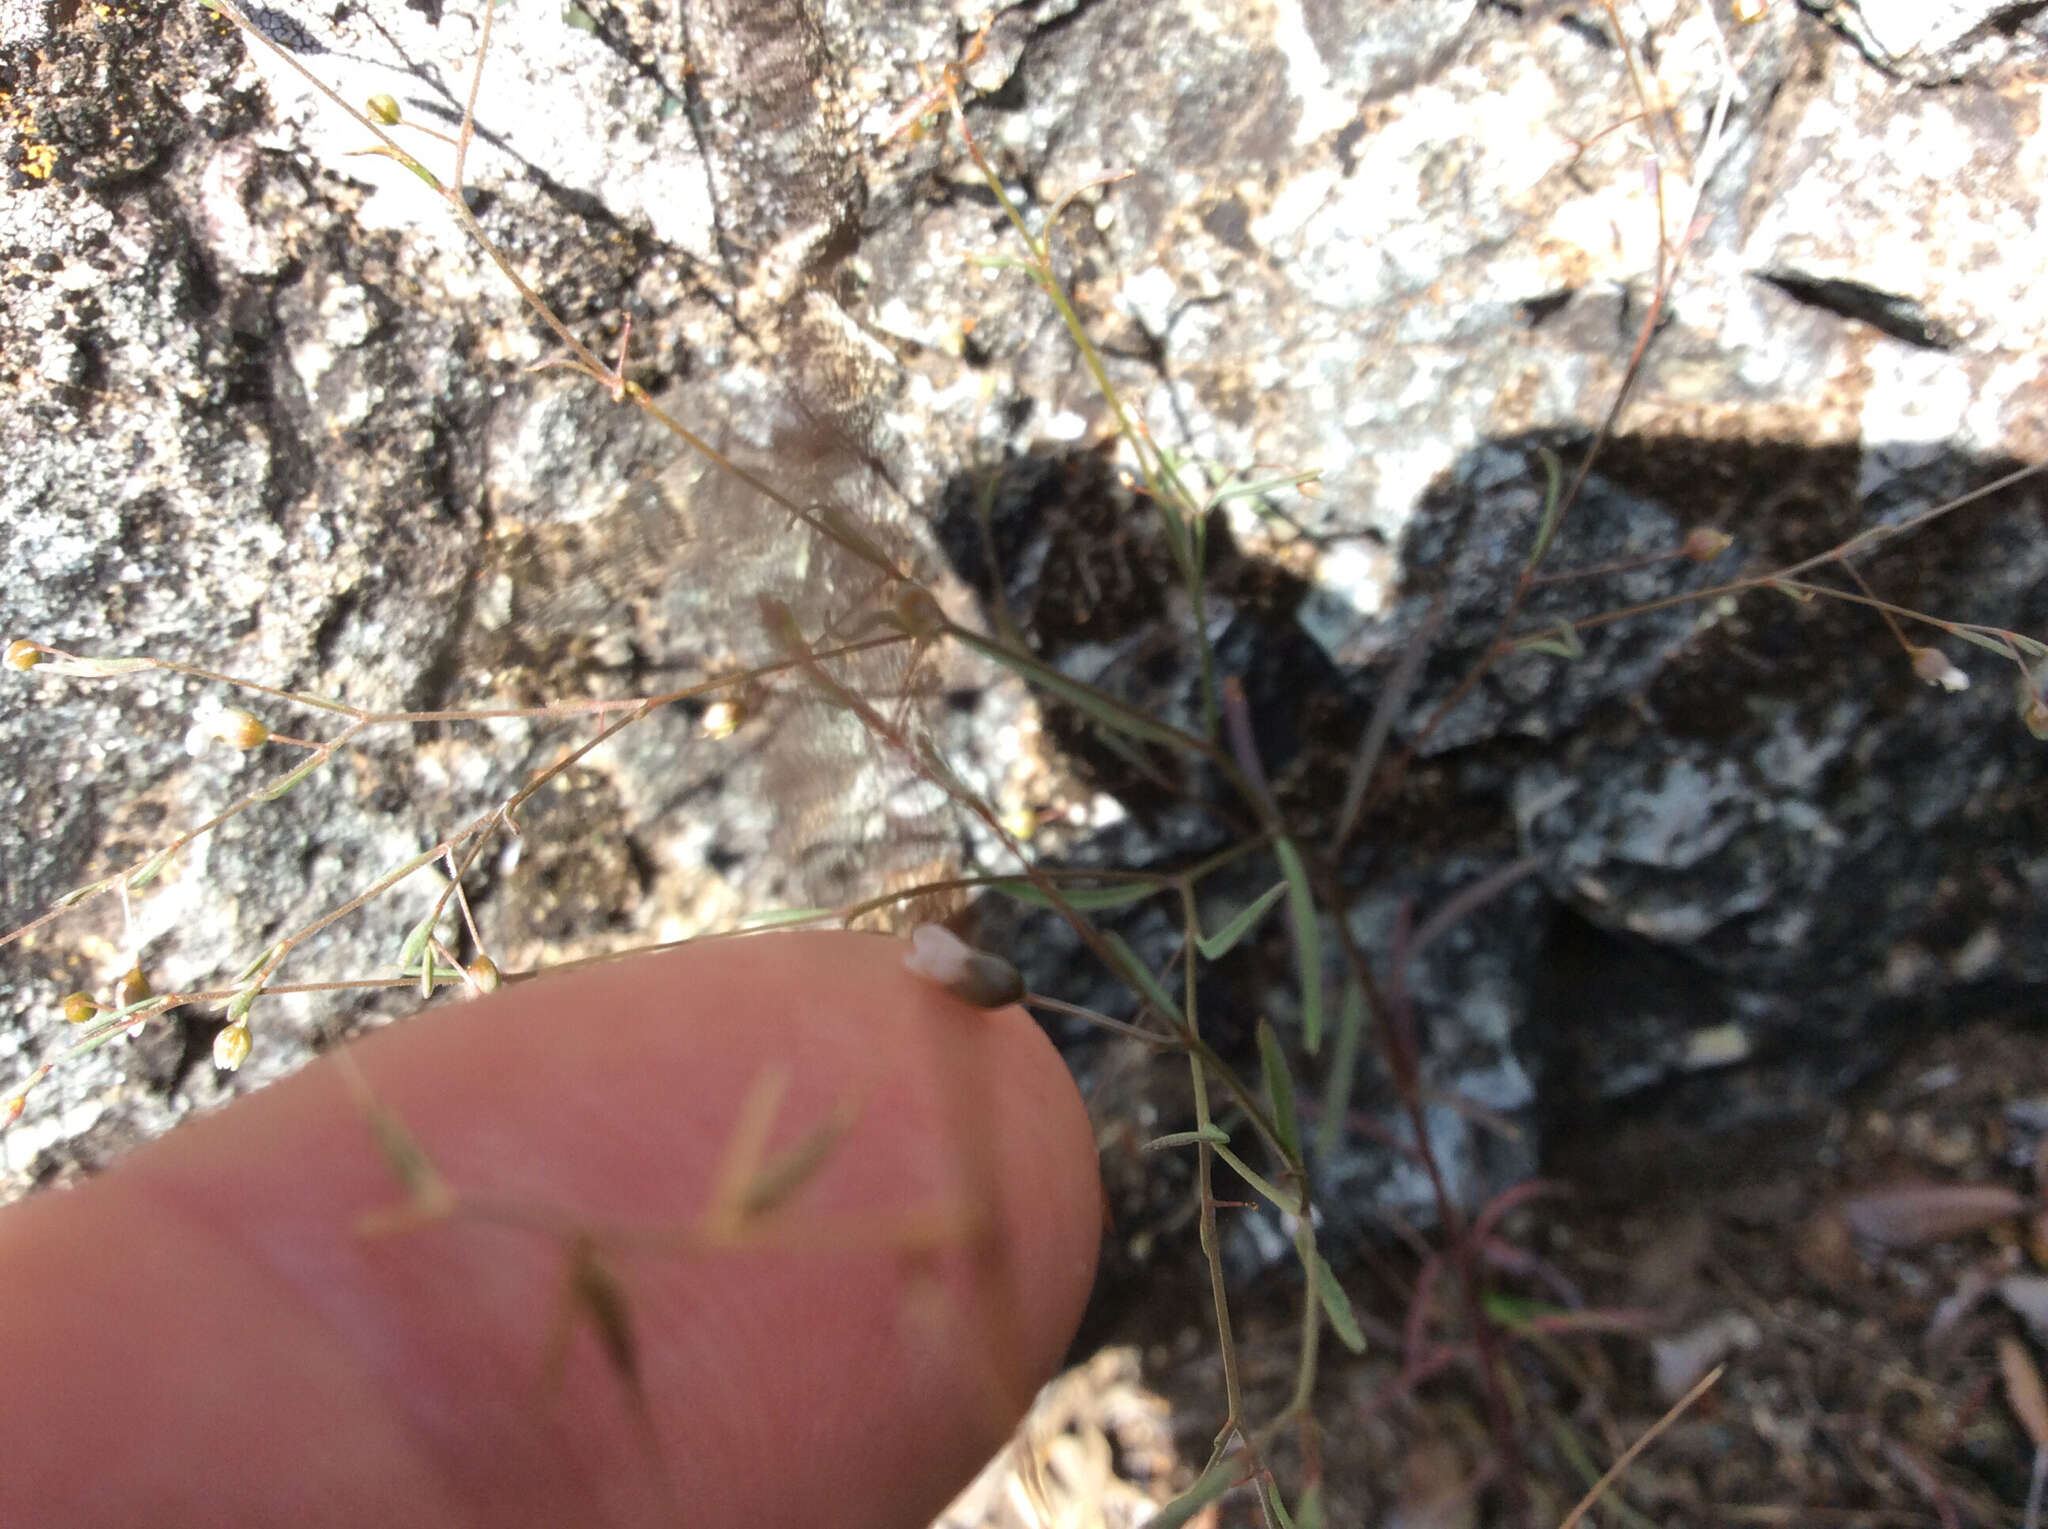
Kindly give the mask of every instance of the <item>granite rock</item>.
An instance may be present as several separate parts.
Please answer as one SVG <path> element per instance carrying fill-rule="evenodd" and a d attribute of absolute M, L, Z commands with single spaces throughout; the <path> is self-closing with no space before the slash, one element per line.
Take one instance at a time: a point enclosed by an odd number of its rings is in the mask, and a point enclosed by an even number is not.
<path fill-rule="evenodd" d="M 1259 732 L 1292 808 L 1315 818 L 1383 682 L 1442 594 L 1442 629 L 1394 731 L 1419 757 L 1347 868 L 1359 936 L 1384 956 L 1390 898 L 1431 899 L 1528 855 L 1540 868 L 1505 901 L 1510 925 L 1418 985 L 1432 1087 L 1549 1125 L 1648 1088 L 1694 1088 L 1703 1117 L 1794 1107 L 1882 1051 L 1882 1026 L 2039 987 L 2040 747 L 2013 721 L 2009 663 L 1954 644 L 1969 691 L 1928 690 L 1872 611 L 1734 591 L 1595 626 L 1601 610 L 1683 597 L 1819 553 L 2044 455 L 2039 18 L 1994 5 L 1770 4 L 1753 26 L 1674 0 L 1630 6 L 1628 40 L 1586 7 L 1280 0 L 1228 18 L 1195 0 L 1027 4 L 984 18 L 941 0 L 872 7 L 708 0 L 640 7 L 500 8 L 467 163 L 468 207 L 576 332 L 609 356 L 630 315 L 634 376 L 713 441 L 776 468 L 782 401 L 804 393 L 791 301 L 828 298 L 866 372 L 864 509 L 935 571 L 950 543 L 923 527 L 994 463 L 1077 463 L 1108 434 L 1108 414 L 1038 292 L 975 257 L 1014 255 L 989 193 L 947 135 L 916 132 L 904 109 L 958 60 L 973 129 L 1027 217 L 1063 207 L 1057 258 L 1119 389 L 1188 461 L 1320 469 L 1320 494 L 1233 500 L 1217 524 L 1239 571 L 1201 614 L 1260 689 Z M 514 695 L 614 697 L 759 644 L 701 526 L 701 478 L 648 423 L 566 374 L 526 372 L 559 351 L 426 190 L 280 58 L 244 45 L 207 11 L 8 6 L 0 119 L 5 452 L 0 508 L 16 557 L 0 627 L 79 652 L 147 653 L 391 710 Z M 491 732 L 398 728 L 197 848 L 130 914 L 89 908 L 10 947 L 0 1063 L 18 1075 L 63 1044 L 55 997 L 105 985 L 139 951 L 162 983 L 205 984 L 500 798 L 562 743 L 559 730 L 508 721 Z M 776 769 L 743 726 L 727 750 L 686 710 L 653 719 L 532 807 L 521 850 L 493 852 L 475 888 L 536 951 L 676 933 L 792 893 L 760 795 Z M 217 809 L 279 766 L 182 742 L 220 687 L 164 674 L 135 683 L 17 679 L 0 743 L 11 786 L 0 877 L 14 919 Z M 354 103 L 389 94 L 408 125 L 453 130 L 479 30 L 468 9 L 370 0 L 335 19 L 291 2 L 253 13 L 297 63 Z M 203 1017 L 58 1071 L 0 1149 L 16 1177 L 61 1175 L 222 1095 L 202 1066 Z M 1877 598 L 1988 626 L 2043 632 L 2040 500 L 2022 484 L 1859 563 Z M 1554 451 L 1569 471 L 1622 389 L 1666 259 L 1685 255 L 1605 455 L 1562 528 L 1546 569 L 1589 574 L 1532 592 L 1519 636 L 1572 629 L 1583 658 L 1522 650 L 1430 726 L 1515 588 Z M 1146 659 L 1185 646 L 1197 614 L 1165 598 L 1152 628 L 1072 630 L 1062 656 L 1190 705 L 1189 675 Z M 960 674 L 950 726 L 976 779 L 1005 787 L 1038 719 L 986 675 Z M 1136 801 L 1084 804 L 1068 852 L 1110 858 L 1187 850 L 1214 829 Z M 432 887 L 375 902 L 305 953 L 305 976 L 385 972 Z M 259 1081 L 344 1029 L 404 1005 L 387 997 L 359 1010 L 280 999 L 245 1077 Z M 846 864 L 925 816 L 870 778 Z M 1473 1196 L 1510 1169 L 1443 1109 L 1431 1119 Z M 1129 539 L 1066 561 L 1089 572 L 1156 568 L 1128 502 Z M 1702 526 L 1733 538 L 1720 562 L 1649 561 Z M 753 546 L 742 596 L 788 561 L 772 537 Z M 408 127 L 405 143 L 447 176 L 452 148 Z M 1653 70 L 1660 111 L 1641 117 L 1629 61 Z M 963 560 L 948 598 L 995 585 Z M 1338 1178 L 1385 1184 L 1363 1158 Z"/>

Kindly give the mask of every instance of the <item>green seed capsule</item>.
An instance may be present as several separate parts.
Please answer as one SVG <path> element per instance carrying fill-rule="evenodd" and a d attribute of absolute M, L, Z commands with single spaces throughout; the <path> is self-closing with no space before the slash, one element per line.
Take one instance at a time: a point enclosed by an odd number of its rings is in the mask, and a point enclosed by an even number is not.
<path fill-rule="evenodd" d="M 116 994 L 118 1006 L 125 1008 L 152 997 L 153 990 L 146 976 L 138 965 L 124 974 L 117 985 Z"/>

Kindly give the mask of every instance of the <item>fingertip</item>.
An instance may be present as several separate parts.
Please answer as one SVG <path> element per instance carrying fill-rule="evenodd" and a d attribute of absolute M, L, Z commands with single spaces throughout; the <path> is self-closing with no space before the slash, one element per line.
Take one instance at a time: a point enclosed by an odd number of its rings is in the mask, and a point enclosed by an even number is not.
<path fill-rule="evenodd" d="M 972 1011 L 904 969 L 896 941 L 816 932 L 714 944 L 534 983 L 375 1036 L 353 1052 L 379 1099 L 457 1189 L 614 1228 L 690 1227 L 722 1171 L 747 1100 L 770 1072 L 783 1080 L 771 1146 L 780 1150 L 851 1100 L 854 1122 L 778 1222 L 773 1246 L 617 1258 L 668 1484 L 660 1488 L 623 1420 L 621 1387 L 587 1339 L 574 1349 L 557 1397 L 537 1394 L 542 1352 L 562 1309 L 562 1239 L 515 1225 L 457 1222 L 365 1244 L 350 1228 L 400 1195 L 352 1096 L 322 1064 L 152 1148 L 75 1195 L 0 1217 L 0 1272 L 20 1229 L 41 1247 L 22 1267 L 60 1304 L 85 1289 L 101 1308 L 62 1410 L 92 1410 L 114 1386 L 152 1393 L 173 1424 L 110 1454 L 111 1467 L 136 1466 L 144 1449 L 178 1452 L 202 1479 L 233 1430 L 208 1410 L 269 1417 L 316 1374 L 338 1413 L 324 1433 L 362 1455 L 352 1471 L 325 1457 L 328 1488 L 413 1478 L 483 1522 L 656 1522 L 675 1490 L 700 1522 L 890 1524 L 936 1508 L 997 1444 L 1074 1332 L 1093 1274 L 1101 1198 L 1087 1114 L 1053 1046 L 1022 1010 Z M 164 1341 L 178 1315 L 118 1301 L 100 1273 L 140 1258 L 163 1289 L 218 1291 L 256 1313 L 196 1386 L 191 1345 Z M 195 1493 L 184 1519 L 159 1495 L 154 1522 L 218 1522 L 219 1502 Z M 937 1224 L 967 1230 L 914 1253 L 909 1229 Z M 282 1508 L 302 1459 L 288 1449 L 273 1464 Z"/>

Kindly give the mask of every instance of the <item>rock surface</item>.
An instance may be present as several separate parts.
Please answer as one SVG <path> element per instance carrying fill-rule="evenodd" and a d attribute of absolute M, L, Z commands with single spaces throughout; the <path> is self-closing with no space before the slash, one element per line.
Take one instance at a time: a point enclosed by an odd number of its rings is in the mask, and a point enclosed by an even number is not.
<path fill-rule="evenodd" d="M 1492 637 L 1542 515 L 1545 449 L 1573 465 L 1617 396 L 1670 251 L 1688 247 L 1614 441 L 1558 536 L 1548 568 L 1579 570 L 1668 551 L 1703 525 L 1733 538 L 1711 565 L 1668 561 L 1535 591 L 1522 630 L 1724 584 L 1898 522 L 2045 453 L 2039 19 L 2001 28 L 1999 6 L 1770 5 L 1747 27 L 1716 5 L 1640 4 L 1625 48 L 1586 7 L 1278 0 L 1230 18 L 1192 0 L 1043 3 L 984 18 L 939 0 L 807 10 L 788 0 L 500 9 L 467 168 L 476 217 L 577 332 L 608 356 L 630 314 L 635 377 L 718 444 L 797 475 L 777 402 L 794 393 L 791 294 L 822 281 L 866 370 L 861 433 L 881 464 L 831 464 L 906 550 L 998 460 L 1097 486 L 1098 530 L 1024 495 L 1001 563 L 1021 596 L 1048 559 L 1138 599 L 1159 568 L 1144 514 L 1086 468 L 1108 416 L 1040 294 L 975 258 L 1017 253 L 954 139 L 891 130 L 944 64 L 964 58 L 972 126 L 1034 219 L 1072 192 L 1057 248 L 1083 317 L 1156 437 L 1193 460 L 1322 470 L 1320 495 L 1233 501 L 1219 643 L 1242 669 L 1279 788 L 1312 820 L 1438 589 L 1445 621 L 1394 737 L 1410 743 Z M 80 652 L 146 653 L 391 710 L 526 694 L 646 694 L 659 675 L 763 652 L 744 600 L 795 556 L 795 541 L 757 541 L 737 582 L 700 475 L 643 419 L 566 373 L 522 374 L 558 350 L 425 189 L 292 71 L 203 11 L 8 6 L 1 115 L 6 467 L 0 501 L 13 555 L 0 628 Z M 1923 686 L 1875 612 L 1751 591 L 1584 630 L 1581 660 L 1522 652 L 1449 709 L 1356 854 L 1354 928 L 1382 953 L 1399 895 L 1427 906 L 1524 855 L 1539 870 L 1418 963 L 1431 1086 L 1540 1125 L 1660 1088 L 1709 1118 L 1794 1107 L 1873 1060 L 1887 1025 L 2038 991 L 2045 972 L 2042 750 L 2014 721 L 2011 663 L 1952 642 L 1968 692 Z M 390 728 L 286 797 L 203 840 L 129 911 L 97 903 L 7 948 L 0 1061 L 11 1079 L 63 1046 L 57 996 L 107 986 L 139 952 L 161 986 L 225 985 L 243 961 L 501 798 L 566 735 L 525 721 L 476 731 Z M 759 799 L 778 768 L 758 723 L 721 742 L 672 708 L 528 804 L 520 850 L 492 853 L 472 888 L 525 951 L 673 934 L 797 893 Z M 180 745 L 211 683 L 162 674 L 140 681 L 12 680 L 0 880 L 10 921 L 127 862 L 289 764 Z M 218 1097 L 198 1019 L 57 1071 L 0 1147 L 15 1178 L 57 1176 Z M 1956 620 L 2048 633 L 2041 497 L 2022 484 L 1858 562 L 1875 597 Z M 388 93 L 412 124 L 458 122 L 478 25 L 465 9 L 372 0 L 337 24 L 294 4 L 255 14 L 346 102 Z M 1071 609 L 1047 656 L 1186 707 L 1168 600 L 1151 623 Z M 383 974 L 437 888 L 406 886 L 321 935 L 286 976 Z M 960 673 L 951 724 L 995 783 L 1034 721 L 985 676 Z M 1214 843 L 1192 819 L 1083 801 L 1087 822 L 1135 815 L 1070 853 L 1103 861 Z M 265 1006 L 249 1081 L 365 1016 L 309 996 Z M 864 802 L 834 875 L 931 816 L 842 760 L 830 792 Z M 1472 1195 L 1520 1162 L 1447 1106 L 1431 1118 Z M 1401 1204 L 1384 1161 L 1358 1157 L 1333 1176 Z M 996 586 L 958 536 L 939 535 L 966 585 Z M 607 585 L 584 552 L 638 546 Z M 453 149 L 417 134 L 403 141 L 446 175 Z M 1052 982 L 1057 931 L 1032 937 Z"/>

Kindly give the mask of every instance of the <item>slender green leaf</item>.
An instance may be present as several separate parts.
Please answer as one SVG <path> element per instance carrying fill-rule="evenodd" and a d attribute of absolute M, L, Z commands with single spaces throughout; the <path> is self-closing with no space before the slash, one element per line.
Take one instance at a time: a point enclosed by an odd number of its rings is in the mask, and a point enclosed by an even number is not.
<path fill-rule="evenodd" d="M 845 511 L 826 501 L 818 501 L 806 506 L 807 518 L 819 529 L 881 573 L 894 577 L 898 571 L 893 561 L 859 526 Z"/>
<path fill-rule="evenodd" d="M 326 756 L 316 753 L 286 775 L 258 790 L 255 794 L 257 799 L 265 801 L 276 800 L 297 786 L 324 762 Z"/>
<path fill-rule="evenodd" d="M 1323 1503 L 1321 1480 L 1309 1482 L 1297 1504 L 1296 1513 L 1298 1529 L 1325 1529 L 1326 1519 Z"/>
<path fill-rule="evenodd" d="M 87 1056 L 101 1049 L 118 1037 L 125 1035 L 127 1027 L 120 1025 L 109 1025 L 96 1029 L 95 1033 L 68 1049 L 64 1054 L 67 1060 Z"/>
<path fill-rule="evenodd" d="M 1181 1529 L 1205 1508 L 1246 1479 L 1241 1458 L 1233 1454 L 1215 1463 L 1187 1490 L 1164 1506 L 1148 1523 L 1148 1529 Z"/>
<path fill-rule="evenodd" d="M 1348 1296 L 1327 1260 L 1319 1252 L 1315 1257 L 1315 1283 L 1320 1301 L 1338 1337 L 1354 1353 L 1363 1353 L 1366 1347 L 1366 1340 L 1359 1326 Z"/>
<path fill-rule="evenodd" d="M 1288 887 L 1297 958 L 1304 1048 L 1312 1055 L 1319 1053 L 1323 1030 L 1323 979 L 1319 924 L 1315 903 L 1300 854 L 1289 838 L 1279 838 L 1274 845 Z"/>
<path fill-rule="evenodd" d="M 1583 657 L 1586 650 L 1571 622 L 1560 619 L 1544 632 L 1518 640 L 1514 645 L 1516 652 L 1538 652 L 1573 660 Z"/>
<path fill-rule="evenodd" d="M 158 852 L 128 877 L 127 884 L 130 890 L 139 890 L 157 878 L 167 866 L 176 851 L 168 848 Z"/>
<path fill-rule="evenodd" d="M 161 1011 L 162 1005 L 161 999 L 153 995 L 122 1006 L 115 1010 L 104 1012 L 101 1017 L 104 1022 L 133 1024 L 139 1011 L 154 1005 L 157 1011 Z"/>
<path fill-rule="evenodd" d="M 401 971 L 409 972 L 417 970 L 427 946 L 433 936 L 442 910 L 437 906 L 414 925 L 406 937 L 402 945 L 398 963 Z"/>
<path fill-rule="evenodd" d="M 382 157 L 397 163 L 412 173 L 433 191 L 444 196 L 448 193 L 436 176 L 415 158 L 389 143 L 380 143 L 353 152 L 365 157 Z"/>
<path fill-rule="evenodd" d="M 1149 881 L 1133 881 L 1105 887 L 1061 889 L 1061 896 L 1070 906 L 1081 911 L 1100 911 L 1128 906 L 1156 893 L 1160 887 Z M 1008 879 L 991 883 L 989 890 L 1029 905 L 1048 908 L 1055 906 L 1052 900 L 1031 883 L 1021 879 Z"/>
<path fill-rule="evenodd" d="M 1314 1150 L 1319 1161 L 1327 1161 L 1333 1154 L 1347 1114 L 1367 1012 L 1363 988 L 1355 981 L 1346 981 L 1341 999 L 1335 1044 L 1328 1064 Z"/>
<path fill-rule="evenodd" d="M 1246 1184 L 1284 1214 L 1298 1216 L 1304 1212 L 1299 1200 L 1291 1198 L 1246 1163 L 1230 1147 L 1212 1143 L 1214 1151 Z"/>
<path fill-rule="evenodd" d="M 67 657 L 45 651 L 35 667 L 37 671 L 44 674 L 86 678 L 109 678 L 159 668 L 158 661 L 148 658 Z"/>
<path fill-rule="evenodd" d="M 1546 490 L 1544 506 L 1537 536 L 1527 564 L 1527 571 L 1534 572 L 1546 558 L 1559 527 L 1564 506 L 1562 464 L 1556 453 L 1547 448 L 1539 447 L 1538 452 L 1546 473 Z"/>
<path fill-rule="evenodd" d="M 1321 469 L 1315 469 L 1227 485 L 1216 490 L 1209 496 L 1208 505 L 1212 507 L 1243 498 L 1263 497 L 1276 491 L 1297 488 L 1306 483 L 1317 481 L 1321 476 Z"/>
<path fill-rule="evenodd" d="M 276 943 L 263 948 L 235 974 L 234 980 L 238 982 L 247 981 L 271 962 L 277 948 Z"/>
<path fill-rule="evenodd" d="M 1268 1101 L 1272 1114 L 1276 1133 L 1289 1154 L 1297 1160 L 1301 1156 L 1292 1073 L 1271 1023 L 1262 1018 L 1257 1025 L 1257 1038 Z"/>
<path fill-rule="evenodd" d="M 819 920 L 832 916 L 834 910 L 823 908 L 784 908 L 760 910 L 745 916 L 737 921 L 736 927 L 743 929 L 764 929 Z"/>
<path fill-rule="evenodd" d="M 1280 1529 L 1298 1529 L 1298 1524 L 1293 1514 L 1289 1512 L 1277 1485 L 1268 1480 L 1262 1480 L 1260 1484 L 1260 1496 L 1270 1507 Z"/>
<path fill-rule="evenodd" d="M 1490 1318 L 1509 1328 L 1522 1328 L 1541 1318 L 1566 1314 L 1563 1309 L 1553 1303 L 1496 1291 L 1482 1293 L 1482 1307 Z"/>
<path fill-rule="evenodd" d="M 1141 1150 L 1149 1152 L 1158 1151 L 1206 1142 L 1211 1144 L 1226 1145 L 1231 1138 L 1219 1127 L 1212 1124 L 1200 1129 L 1167 1134 L 1149 1140 L 1142 1145 Z"/>
<path fill-rule="evenodd" d="M 1141 995 L 1178 1028 L 1185 1028 L 1185 1020 L 1178 1005 L 1155 976 L 1121 937 L 1113 931 L 1104 931 L 1103 938 L 1117 958 L 1121 969 L 1118 975 L 1133 986 Z"/>
<path fill-rule="evenodd" d="M 1157 764 L 1146 756 L 1139 743 L 1113 733 L 1097 730 L 1097 737 L 1102 746 L 1108 750 L 1140 776 L 1155 777 L 1159 774 Z"/>
<path fill-rule="evenodd" d="M 2010 659 L 2015 647 L 2036 657 L 2048 655 L 2048 645 L 2016 632 L 2010 633 L 1987 634 L 1965 627 L 1951 629 L 1951 635 Z"/>
<path fill-rule="evenodd" d="M 1039 660 L 965 629 L 949 625 L 948 633 L 971 648 L 1071 704 L 1110 731 L 1180 749 L 1194 748 L 1196 741 L 1178 729 L 1143 715 L 1101 690 L 1066 675 Z"/>
<path fill-rule="evenodd" d="M 1204 958 L 1214 962 L 1241 941 L 1244 937 L 1288 890 L 1288 883 L 1284 880 L 1275 884 L 1233 918 L 1216 935 L 1204 937 L 1197 932 L 1196 943 Z"/>

